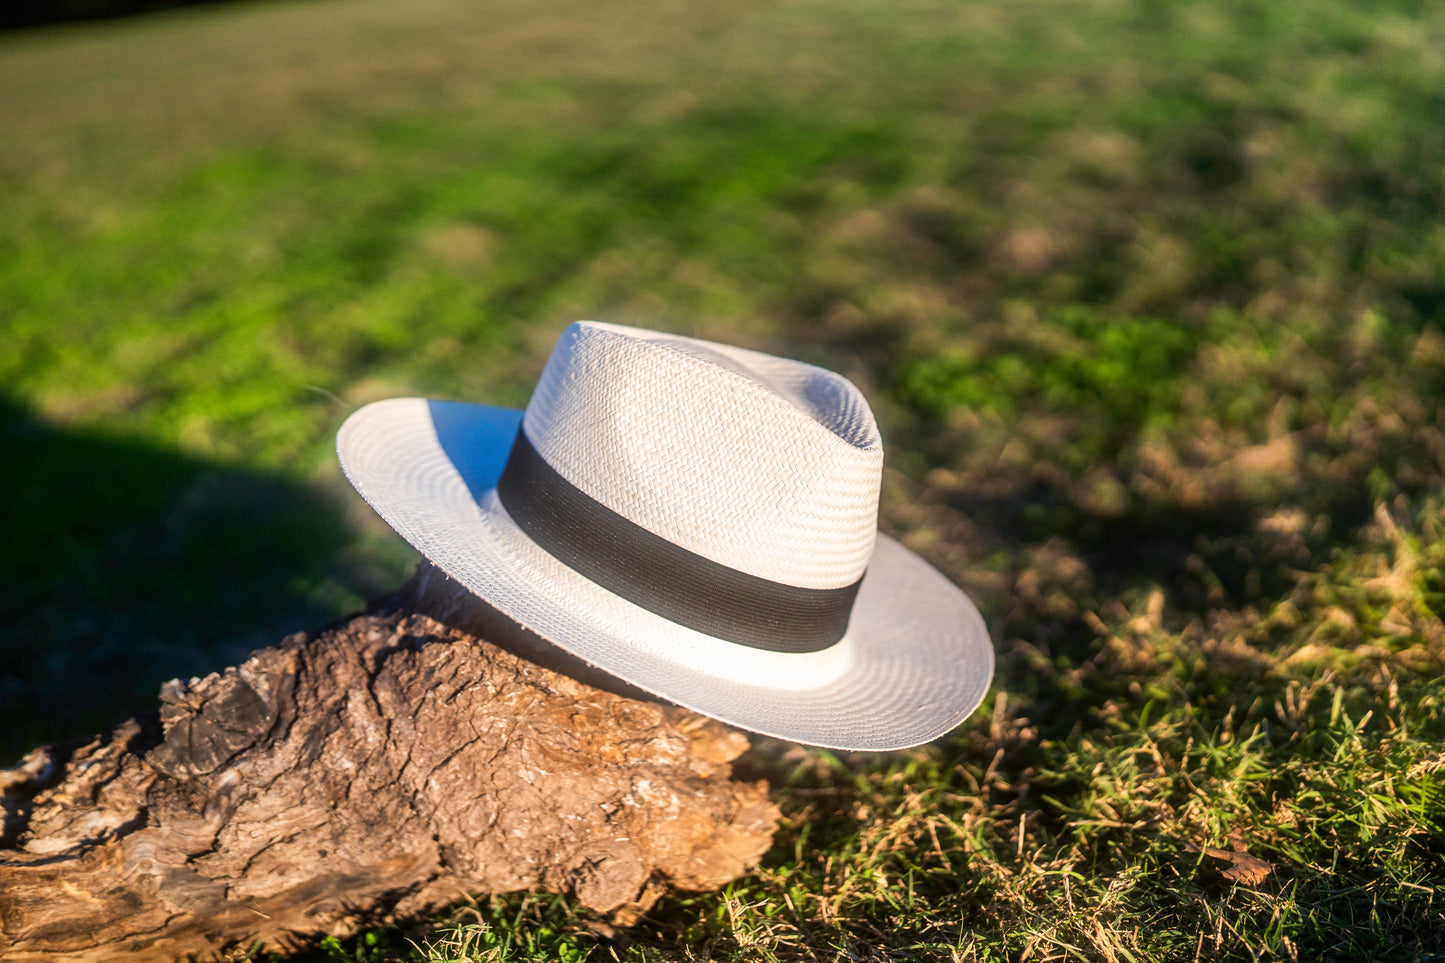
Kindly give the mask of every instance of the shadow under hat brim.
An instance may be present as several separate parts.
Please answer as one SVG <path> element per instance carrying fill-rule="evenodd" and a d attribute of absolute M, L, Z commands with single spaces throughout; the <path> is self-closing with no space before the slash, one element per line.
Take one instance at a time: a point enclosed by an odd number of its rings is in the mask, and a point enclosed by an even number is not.
<path fill-rule="evenodd" d="M 515 526 L 494 493 L 523 412 L 483 405 L 394 398 L 353 412 L 337 434 L 338 455 L 347 477 L 373 509 L 432 563 L 527 630 L 636 687 L 742 728 L 787 740 L 845 750 L 897 750 L 933 740 L 962 722 L 981 702 L 993 673 L 993 649 L 981 617 L 965 594 L 915 554 L 880 533 L 843 639 L 828 651 L 803 655 L 771 652 L 714 639 L 668 621 L 600 588 L 540 549 Z"/>

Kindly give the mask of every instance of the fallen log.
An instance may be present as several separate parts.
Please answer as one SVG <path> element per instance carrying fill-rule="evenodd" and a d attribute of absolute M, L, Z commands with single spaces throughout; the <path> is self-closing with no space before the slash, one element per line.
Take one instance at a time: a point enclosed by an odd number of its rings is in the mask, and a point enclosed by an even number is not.
<path fill-rule="evenodd" d="M 159 961 L 218 958 L 254 947 L 290 953 L 322 935 L 346 937 L 368 926 L 396 923 L 435 911 L 468 894 L 545 888 L 625 923 L 647 909 L 668 886 L 697 891 L 719 886 L 753 866 L 770 843 L 777 814 L 763 783 L 734 782 L 729 763 L 749 745 L 744 735 L 696 714 L 651 700 L 562 655 L 485 608 L 436 570 L 424 565 L 408 586 L 367 613 L 254 653 L 244 664 L 201 679 L 165 683 L 158 713 L 132 719 L 83 744 L 36 749 L 0 778 L 0 957 L 8 961 Z"/>

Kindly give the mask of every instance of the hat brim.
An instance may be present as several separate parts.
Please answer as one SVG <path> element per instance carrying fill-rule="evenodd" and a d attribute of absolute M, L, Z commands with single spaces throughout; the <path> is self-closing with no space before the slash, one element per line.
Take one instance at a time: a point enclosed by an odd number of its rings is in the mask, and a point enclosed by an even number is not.
<path fill-rule="evenodd" d="M 925 562 L 880 532 L 843 640 L 821 653 L 796 654 L 769 652 L 715 639 L 668 621 L 601 588 L 540 549 L 513 523 L 494 493 L 523 412 L 483 405 L 395 398 L 353 412 L 337 434 L 338 457 L 349 480 L 376 512 L 429 560 L 497 610 L 566 651 L 639 688 L 736 726 L 782 739 L 843 750 L 892 750 L 929 742 L 961 723 L 982 701 L 993 673 L 994 652 L 983 619 L 965 594 Z"/>

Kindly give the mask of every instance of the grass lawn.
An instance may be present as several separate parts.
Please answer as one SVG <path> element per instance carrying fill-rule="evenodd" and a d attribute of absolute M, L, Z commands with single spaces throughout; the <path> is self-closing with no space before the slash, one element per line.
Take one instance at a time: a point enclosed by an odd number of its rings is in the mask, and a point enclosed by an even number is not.
<path fill-rule="evenodd" d="M 1445 332 L 1445 7 L 1416 2 L 1145 0 L 653 1 L 300 0 L 241 4 L 0 36 L 0 494 L 0 747 L 7 758 L 149 706 L 162 679 L 212 670 L 399 584 L 414 559 L 346 488 L 331 454 L 335 427 L 356 404 L 408 393 L 521 406 L 559 330 L 583 316 L 669 329 L 809 359 L 850 375 L 872 399 L 889 448 L 881 524 L 967 589 L 989 620 L 1001 661 L 991 700 L 948 739 L 908 753 L 847 756 L 759 740 L 742 769 L 771 782 L 786 818 L 761 869 L 718 894 L 669 896 L 620 942 L 603 941 L 561 897 L 488 897 L 428 926 L 319 947 L 316 960 L 1112 960 L 1445 958 Z M 1200 848 L 1243 849 L 1273 866 L 1264 879 L 1240 883 Z"/>

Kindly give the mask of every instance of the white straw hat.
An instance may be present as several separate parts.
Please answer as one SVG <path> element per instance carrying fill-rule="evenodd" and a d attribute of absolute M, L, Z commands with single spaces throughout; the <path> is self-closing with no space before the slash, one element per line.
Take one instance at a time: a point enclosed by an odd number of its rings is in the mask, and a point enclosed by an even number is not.
<path fill-rule="evenodd" d="M 595 322 L 578 322 L 559 338 L 526 411 L 412 398 L 377 402 L 352 413 L 337 435 L 338 458 L 349 480 L 372 507 L 429 560 L 496 609 L 546 640 L 641 689 L 745 729 L 793 741 L 849 750 L 896 750 L 932 740 L 960 723 L 981 701 L 992 676 L 993 654 L 986 628 L 970 599 L 929 565 L 875 529 L 883 453 L 876 423 L 860 391 L 842 376 L 803 363 L 690 338 Z"/>

